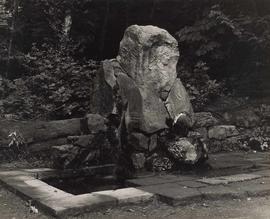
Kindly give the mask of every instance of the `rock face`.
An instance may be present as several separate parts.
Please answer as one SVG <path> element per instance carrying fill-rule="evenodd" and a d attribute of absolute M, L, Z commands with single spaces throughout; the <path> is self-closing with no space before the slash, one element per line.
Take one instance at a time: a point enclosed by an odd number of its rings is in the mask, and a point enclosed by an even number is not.
<path fill-rule="evenodd" d="M 77 136 L 69 136 L 67 139 L 67 144 L 59 146 L 52 146 L 52 157 L 53 163 L 55 168 L 61 169 L 72 168 L 74 169 L 92 165 L 98 165 L 106 163 L 112 163 L 114 159 L 113 149 L 110 144 L 108 140 L 107 133 L 102 131 L 100 131 L 94 134 Z"/>
<path fill-rule="evenodd" d="M 44 121 L 27 121 L 5 120 L 0 120 L 0 144 L 7 144 L 9 140 L 8 136 L 11 132 L 15 132 L 19 133 L 23 138 L 25 143 L 27 144 L 30 151 L 48 150 L 52 145 L 62 143 L 64 138 L 70 135 L 79 135 L 81 131 L 80 124 L 80 119 L 67 119 L 69 120 L 48 121 L 50 122 Z"/>
<path fill-rule="evenodd" d="M 239 127 L 250 128 L 258 126 L 260 123 L 260 118 L 254 111 L 254 110 L 247 108 L 248 109 L 244 109 L 238 110 L 234 112 L 227 112 L 223 114 L 225 121 L 226 121 Z"/>
<path fill-rule="evenodd" d="M 207 112 L 199 112 L 194 114 L 195 120 L 195 122 L 194 127 L 197 128 L 208 127 L 213 126 L 218 124 L 218 120 L 211 114 L 213 113 Z"/>
<path fill-rule="evenodd" d="M 96 133 L 102 131 L 106 131 L 106 119 L 98 114 L 88 114 L 84 119 L 77 118 L 64 120 L 50 121 L 30 121 L 4 120 L 0 120 L 0 146 L 6 147 L 10 142 L 8 136 L 11 132 L 15 132 L 21 136 L 29 152 L 41 153 L 50 151 L 51 147 L 57 145 L 63 145 L 67 144 L 67 139 L 70 136 L 75 136 L 74 142 L 76 141 L 78 145 L 86 147 L 91 138 L 90 133 Z M 83 133 L 85 133 L 85 136 L 79 136 Z"/>
<path fill-rule="evenodd" d="M 207 128 L 204 127 L 200 128 L 194 129 L 195 132 L 199 133 L 202 138 L 202 139 L 207 140 L 208 138 L 208 132 Z"/>
<path fill-rule="evenodd" d="M 179 78 L 177 78 L 174 83 L 172 87 L 168 97 L 166 100 L 165 104 L 169 114 L 171 118 L 176 119 L 181 113 L 185 113 L 187 116 L 187 123 L 189 127 L 193 127 L 192 126 L 194 122 L 193 111 L 187 92 Z"/>
<path fill-rule="evenodd" d="M 163 102 L 167 98 L 172 87 L 176 79 L 176 65 L 178 60 L 179 54 L 177 46 L 177 41 L 165 30 L 152 26 L 144 26 L 132 25 L 126 31 L 120 45 L 119 55 L 117 56 L 117 60 L 121 68 L 123 73 L 117 74 L 116 79 L 119 85 L 122 96 L 126 96 L 128 107 L 126 115 L 126 125 L 131 132 L 133 126 L 146 133 L 152 133 L 168 127 L 165 122 L 169 116 Z"/>
<path fill-rule="evenodd" d="M 141 133 L 139 133 L 133 132 L 135 133 L 130 133 L 128 136 L 128 142 L 131 147 L 137 151 L 148 151 L 149 143 L 149 137 L 148 137 Z"/>
<path fill-rule="evenodd" d="M 97 72 L 97 73 L 92 84 L 93 88 L 92 88 L 94 92 L 93 93 L 90 103 L 91 107 L 91 112 L 92 114 L 96 114 L 105 115 L 111 112 L 113 108 L 113 91 L 111 87 L 106 83 L 105 78 L 105 73 L 106 69 L 103 65 Z"/>
<path fill-rule="evenodd" d="M 95 136 L 91 134 L 89 135 L 73 136 L 68 136 L 67 139 L 67 143 L 70 144 L 74 144 L 72 145 L 80 147 L 84 148 L 88 148 L 91 143 L 91 142 L 94 137 Z"/>
<path fill-rule="evenodd" d="M 239 135 L 239 133 L 235 126 L 231 125 L 221 125 L 217 126 L 214 126 L 209 129 L 208 133 L 208 137 L 211 139 L 220 139 L 218 140 L 226 139 L 226 138 Z"/>
<path fill-rule="evenodd" d="M 167 117 L 167 112 L 161 99 L 155 94 L 153 90 L 146 90 L 142 93 L 141 91 L 133 79 L 131 79 L 127 74 L 120 73 L 117 78 L 117 81 L 119 86 L 120 94 L 123 100 L 123 103 L 127 103 L 127 107 L 125 117 L 126 126 L 129 132 L 133 130 L 139 130 L 143 132 L 149 133 L 153 133 L 161 129 L 167 128 L 165 122 Z"/>
<path fill-rule="evenodd" d="M 131 156 L 132 161 L 135 168 L 136 169 L 143 169 L 145 164 L 146 158 L 145 160 L 145 155 L 142 153 L 133 153 Z"/>
<path fill-rule="evenodd" d="M 165 100 L 176 78 L 176 66 L 179 55 L 177 41 L 165 30 L 152 26 L 143 26 L 133 25 L 126 29 L 125 33 L 120 45 L 119 55 L 117 59 L 124 72 L 133 79 L 142 93 L 152 90 L 161 98 Z"/>
<path fill-rule="evenodd" d="M 102 116 L 98 114 L 87 114 L 85 118 L 86 118 L 87 122 L 88 132 L 92 132 L 105 131 L 106 129 L 106 119 Z"/>
<path fill-rule="evenodd" d="M 176 66 L 179 56 L 177 41 L 165 30 L 152 26 L 143 26 L 133 25 L 126 29 L 123 39 L 120 44 L 119 54 L 116 59 L 103 61 L 103 66 L 106 83 L 113 89 L 118 86 L 122 105 L 126 106 L 125 123 L 129 132 L 136 130 L 145 133 L 151 134 L 167 128 L 166 120 L 170 118 L 173 120 L 181 113 L 185 112 L 188 116 L 188 121 L 190 127 L 193 123 L 193 111 L 187 93 L 180 80 L 177 77 Z"/>
<path fill-rule="evenodd" d="M 119 53 L 116 59 L 106 60 L 103 63 L 104 78 L 108 86 L 112 89 L 114 96 L 114 109 L 112 113 L 121 114 L 123 124 L 120 129 L 125 133 L 127 151 L 132 154 L 131 158 L 135 169 L 141 169 L 143 164 L 154 151 L 158 150 L 159 135 L 162 131 L 170 129 L 176 135 L 186 136 L 194 121 L 193 110 L 187 93 L 181 81 L 177 76 L 176 67 L 179 58 L 178 43 L 167 31 L 153 26 L 143 26 L 133 25 L 126 29 L 125 33 L 120 45 Z M 155 163 L 152 166 L 164 166 L 156 169 L 169 169 L 173 166 L 168 159 L 158 155 L 159 157 L 151 160 Z M 201 154 L 195 154 L 195 158 L 190 158 L 194 164 Z M 195 147 L 191 144 L 186 147 Z M 189 159 L 183 160 L 190 163 Z M 187 156 L 191 156 L 190 152 Z"/>
<path fill-rule="evenodd" d="M 185 137 L 194 123 L 194 113 L 187 93 L 181 81 L 177 76 L 176 67 L 179 58 L 178 43 L 167 31 L 153 26 L 144 26 L 132 25 L 126 29 L 124 36 L 120 44 L 119 53 L 116 59 L 106 60 L 102 63 L 103 77 L 113 94 L 113 107 L 112 114 L 118 114 L 121 119 L 119 129 L 120 143 L 126 157 L 133 163 L 134 169 L 140 169 L 144 167 L 146 163 L 152 162 L 152 169 L 167 170 L 172 168 L 173 164 L 169 157 L 157 153 L 162 146 L 160 142 L 161 134 L 170 132 L 179 137 Z M 185 158 L 175 157 L 176 162 L 196 163 L 202 154 L 195 144 L 186 141 L 187 144 L 182 143 L 179 153 L 185 153 Z M 176 141 L 171 145 L 179 145 L 177 140 L 173 140 Z M 101 83 L 100 88 L 107 87 Z M 162 135 L 165 139 L 170 136 Z M 151 156 L 156 153 L 158 156 Z"/>
<path fill-rule="evenodd" d="M 151 134 L 168 127 L 165 120 L 172 117 L 173 121 L 180 113 L 184 112 L 188 113 L 190 126 L 193 124 L 193 111 L 187 93 L 180 80 L 176 78 L 177 74 L 176 69 L 176 65 L 178 60 L 179 54 L 176 40 L 166 31 L 157 27 L 151 26 L 145 26 L 131 25 L 126 31 L 120 45 L 119 54 L 116 59 L 106 60 L 103 63 L 104 77 L 108 85 L 114 90 L 117 86 L 119 90 L 118 94 L 121 98 L 121 104 L 127 107 L 125 117 L 126 126 L 129 132 L 135 130 Z"/>

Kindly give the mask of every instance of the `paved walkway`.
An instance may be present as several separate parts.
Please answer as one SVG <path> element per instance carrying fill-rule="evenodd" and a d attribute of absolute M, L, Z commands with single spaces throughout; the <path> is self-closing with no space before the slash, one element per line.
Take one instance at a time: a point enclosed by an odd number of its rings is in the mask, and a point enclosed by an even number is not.
<path fill-rule="evenodd" d="M 160 175 L 151 174 L 140 176 L 136 179 L 128 180 L 129 185 L 154 194 L 161 200 L 171 205 L 181 205 L 203 200 L 216 200 L 230 198 L 240 198 L 264 195 L 270 194 L 270 152 L 258 153 L 251 152 L 247 153 L 240 152 L 242 153 L 223 153 L 210 156 L 207 167 L 195 171 L 183 172 L 175 172 L 170 174 Z"/>

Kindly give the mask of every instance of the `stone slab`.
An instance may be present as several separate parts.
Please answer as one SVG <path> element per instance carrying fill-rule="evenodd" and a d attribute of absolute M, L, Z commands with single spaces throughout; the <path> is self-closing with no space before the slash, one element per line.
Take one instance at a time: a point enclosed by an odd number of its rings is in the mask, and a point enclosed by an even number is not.
<path fill-rule="evenodd" d="M 224 184 L 228 184 L 234 182 L 239 182 L 243 181 L 256 179 L 262 177 L 261 175 L 249 174 L 237 174 L 235 175 L 223 176 L 219 177 L 205 178 L 197 180 L 197 182 L 200 182 L 212 185 Z"/>
<path fill-rule="evenodd" d="M 266 169 L 262 170 L 253 172 L 251 173 L 265 177 L 270 177 L 270 169 Z"/>
<path fill-rule="evenodd" d="M 76 196 L 60 199 L 40 201 L 38 204 L 41 207 L 45 208 L 50 213 L 55 216 L 62 218 L 64 218 L 69 215 L 76 215 L 80 213 L 88 212 L 95 209 L 99 209 L 107 207 L 115 207 L 117 204 L 117 199 L 106 195 L 97 194 L 93 194 L 89 193 L 89 194 L 78 195 Z"/>
<path fill-rule="evenodd" d="M 215 125 L 217 126 L 210 127 L 208 131 L 208 137 L 211 139 L 215 139 L 222 140 L 227 138 L 230 137 L 239 135 L 239 133 L 235 126 L 231 125 Z"/>
<path fill-rule="evenodd" d="M 246 160 L 246 159 L 243 154 L 244 153 L 221 153 L 219 154 L 213 154 L 209 155 L 209 160 L 206 162 L 214 169 L 218 169 L 216 170 L 231 168 L 239 167 L 246 168 L 250 168 L 253 164 L 253 162 L 251 161 Z"/>
<path fill-rule="evenodd" d="M 4 177 L 17 176 L 25 175 L 27 174 L 23 171 L 0 171 L 0 177 Z"/>
<path fill-rule="evenodd" d="M 28 176 L 24 177 L 20 176 L 20 177 L 2 179 L 0 180 L 6 184 L 4 185 L 7 185 L 9 189 L 17 194 L 19 194 L 22 198 L 34 200 L 42 200 L 57 199 L 62 198 L 73 197 L 74 195 L 65 192 L 61 190 L 47 184 L 39 180 L 33 178 L 29 178 Z"/>
<path fill-rule="evenodd" d="M 160 175 L 159 178 L 165 179 L 169 182 L 175 182 L 188 181 L 196 179 L 196 176 L 186 175 L 174 174 L 176 175 L 171 174 L 167 174 L 165 175 Z"/>
<path fill-rule="evenodd" d="M 249 196 L 260 196 L 269 195 L 270 193 L 270 178 L 266 177 L 268 178 L 262 178 L 250 181 L 241 182 L 229 184 L 228 186 L 230 189 L 234 189 L 239 193 L 246 193 L 248 197 Z"/>
<path fill-rule="evenodd" d="M 216 200 L 228 198 L 239 198 L 244 197 L 245 194 L 236 190 L 232 187 L 229 187 L 221 185 L 217 185 L 213 186 L 209 186 L 201 188 L 198 188 L 198 190 L 201 194 L 203 199 Z"/>
<path fill-rule="evenodd" d="M 141 186 L 155 185 L 169 183 L 175 182 L 186 181 L 194 179 L 196 177 L 191 176 L 177 175 L 167 174 L 169 175 L 152 176 L 148 177 L 139 178 L 128 180 L 127 179 L 127 183 L 128 185 Z"/>
<path fill-rule="evenodd" d="M 191 188 L 199 188 L 208 186 L 206 184 L 194 181 L 182 181 L 180 182 L 176 182 L 179 184 L 186 187 Z"/>
<path fill-rule="evenodd" d="M 4 176 L 6 177 L 0 176 L 0 178 L 4 181 L 13 182 L 17 183 L 15 182 L 21 182 L 29 180 L 31 180 L 36 179 L 32 176 L 27 174 L 23 175 L 19 175 L 9 176 Z"/>
<path fill-rule="evenodd" d="M 35 178 L 44 178 L 56 175 L 60 172 L 54 169 L 48 168 L 35 168 L 27 169 L 13 170 L 6 171 L 1 168 L 0 171 L 0 178 L 3 177 L 7 177 L 24 176 L 31 176 Z"/>
<path fill-rule="evenodd" d="M 136 188 L 132 188 L 126 188 L 114 190 L 110 190 L 95 192 L 91 194 L 99 194 L 109 196 L 117 199 L 118 203 L 121 204 L 132 204 L 150 201 L 151 200 L 154 198 L 154 194 L 147 192 Z"/>
<path fill-rule="evenodd" d="M 31 169 L 22 169 L 21 171 L 33 173 L 37 173 L 38 171 L 38 173 L 45 172 L 53 172 L 56 170 L 49 168 L 33 168 Z"/>
<path fill-rule="evenodd" d="M 165 184 L 155 185 L 140 187 L 140 189 L 148 192 L 156 194 L 160 200 L 166 203 L 174 206 L 186 204 L 196 201 L 197 201 L 201 199 L 201 194 L 197 189 L 191 188 L 184 188 L 183 186 L 176 183 L 167 183 Z"/>
<path fill-rule="evenodd" d="M 156 176 L 152 176 L 154 177 L 146 177 L 142 178 L 132 179 L 126 181 L 127 185 L 134 186 L 145 186 L 150 185 L 163 184 L 169 182 L 164 179 L 162 179 Z"/>

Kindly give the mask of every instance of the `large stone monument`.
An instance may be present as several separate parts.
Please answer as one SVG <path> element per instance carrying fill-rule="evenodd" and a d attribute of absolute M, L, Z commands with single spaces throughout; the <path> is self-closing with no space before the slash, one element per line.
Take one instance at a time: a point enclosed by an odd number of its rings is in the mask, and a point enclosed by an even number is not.
<path fill-rule="evenodd" d="M 181 81 L 177 76 L 176 66 L 179 58 L 178 43 L 167 31 L 154 26 L 144 26 L 132 25 L 126 29 L 124 36 L 120 44 L 119 53 L 116 59 L 108 60 L 103 61 L 101 75 L 100 77 L 106 81 L 106 89 L 109 95 L 113 94 L 113 100 L 108 102 L 113 106 L 106 106 L 108 110 L 113 109 L 110 113 L 117 115 L 121 118 L 119 129 L 120 147 L 124 152 L 124 156 L 131 160 L 135 169 L 143 168 L 147 165 L 160 170 L 173 168 L 174 163 L 185 163 L 194 164 L 199 161 L 206 158 L 206 147 L 199 140 L 187 138 L 188 133 L 194 123 L 193 110 L 187 93 Z M 167 164 L 162 168 L 162 162 Z M 104 86 L 100 89 L 105 89 Z"/>

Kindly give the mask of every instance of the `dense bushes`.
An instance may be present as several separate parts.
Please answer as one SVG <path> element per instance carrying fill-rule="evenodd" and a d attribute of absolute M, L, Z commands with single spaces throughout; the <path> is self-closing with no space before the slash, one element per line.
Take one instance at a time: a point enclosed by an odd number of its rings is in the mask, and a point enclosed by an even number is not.
<path fill-rule="evenodd" d="M 17 115 L 21 118 L 36 118 L 38 117 L 58 119 L 71 117 L 82 116 L 89 110 L 91 97 L 93 92 L 91 84 L 98 66 L 97 62 L 90 60 L 86 61 L 77 61 L 69 54 L 69 50 L 63 47 L 59 49 L 50 47 L 44 43 L 42 50 L 35 47 L 21 60 L 22 64 L 26 70 L 27 74 L 22 77 L 12 81 L 6 80 L 1 81 L 4 85 L 0 91 L 0 102 L 3 115 L 4 114 L 13 114 Z"/>
<path fill-rule="evenodd" d="M 16 23 L 14 38 L 15 46 L 18 49 L 26 53 L 30 51 L 32 47 L 32 43 L 36 43 L 39 48 L 45 42 L 56 46 L 60 42 L 67 31 L 74 44 L 74 50 L 78 54 L 83 53 L 89 43 L 93 43 L 93 38 L 95 33 L 96 25 L 93 21 L 96 21 L 95 15 L 90 14 L 89 11 L 91 0 L 15 0 L 18 4 L 18 8 L 15 19 Z M 7 7 L 9 10 L 14 11 L 14 0 L 7 0 Z M 68 25 L 68 32 L 67 30 L 67 25 Z"/>
<path fill-rule="evenodd" d="M 89 36 L 82 37 L 80 34 L 76 34 L 76 30 L 71 30 L 72 20 L 68 19 L 72 13 L 70 9 L 74 6 L 85 6 L 89 0 L 80 1 L 74 0 L 70 1 L 54 0 L 41 0 L 37 1 L 33 0 L 7 0 L 6 8 L 13 14 L 9 21 L 10 27 L 15 22 L 13 34 L 7 33 L 0 45 L 0 67 L 0 116 L 16 117 L 22 119 L 60 119 L 72 117 L 82 116 L 89 110 L 91 97 L 93 92 L 93 78 L 98 67 L 98 63 L 89 59 L 78 58 L 84 47 L 83 43 Z M 8 54 L 9 43 L 12 38 L 11 52 Z M 76 37 L 71 37 L 71 31 Z"/>
<path fill-rule="evenodd" d="M 186 26 L 176 33 L 182 55 L 181 59 L 178 66 L 180 76 L 184 81 L 190 93 L 194 100 L 195 108 L 200 109 L 205 104 L 212 99 L 221 95 L 235 93 L 245 95 L 264 95 L 268 90 L 267 82 L 270 82 L 270 52 L 269 54 L 270 36 L 269 26 L 270 24 L 270 15 L 260 16 L 254 16 L 240 14 L 236 17 L 232 17 L 224 13 L 220 5 L 213 5 L 205 8 L 202 12 L 201 19 L 196 20 L 193 25 Z M 225 82 L 228 89 L 224 89 Z"/>

